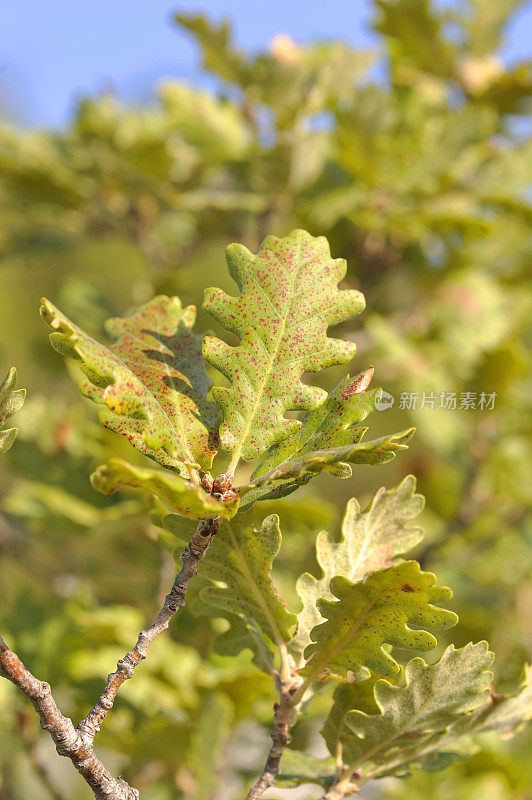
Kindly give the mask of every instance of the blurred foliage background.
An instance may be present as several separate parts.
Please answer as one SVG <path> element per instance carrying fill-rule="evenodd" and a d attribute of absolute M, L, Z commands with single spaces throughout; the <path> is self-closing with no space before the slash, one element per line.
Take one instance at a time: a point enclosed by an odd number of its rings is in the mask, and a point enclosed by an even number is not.
<path fill-rule="evenodd" d="M 0 128 L 0 368 L 16 365 L 29 399 L 16 421 L 22 432 L 0 467 L 0 619 L 3 634 L 37 676 L 51 683 L 64 712 L 77 721 L 93 705 L 106 676 L 162 600 L 174 576 L 171 548 L 150 519 L 148 502 L 135 493 L 103 499 L 90 488 L 88 474 L 109 455 L 141 458 L 96 422 L 94 408 L 80 398 L 61 359 L 51 350 L 36 306 L 43 293 L 92 334 L 104 339 L 103 322 L 162 292 L 200 305 L 205 284 L 235 292 L 224 266 L 224 245 L 239 240 L 255 251 L 266 233 L 283 235 L 297 226 L 329 238 L 334 256 L 349 260 L 347 283 L 367 294 L 367 312 L 341 331 L 359 344 L 351 374 L 375 364 L 377 382 L 395 397 L 394 407 L 369 419 L 374 435 L 414 425 L 419 429 L 412 448 L 386 468 L 359 467 L 351 482 L 320 477 L 319 490 L 260 507 L 260 515 L 279 510 L 285 539 L 275 578 L 295 604 L 294 579 L 304 569 L 315 570 L 314 537 L 318 529 L 337 530 L 344 502 L 354 494 L 364 504 L 376 489 L 413 471 L 427 500 L 426 539 L 416 556 L 456 591 L 452 606 L 462 620 L 453 633 L 458 645 L 487 638 L 497 652 L 496 685 L 506 689 L 518 680 L 522 662 L 531 658 L 532 470 L 530 427 L 530 295 L 532 146 L 530 136 L 531 65 L 504 66 L 498 55 L 505 29 L 520 0 L 463 0 L 444 10 L 428 0 L 378 0 L 373 8 L 379 48 L 363 52 L 336 41 L 297 46 L 288 36 L 277 36 L 269 50 L 251 55 L 234 46 L 230 25 L 190 14 L 175 18 L 195 39 L 204 68 L 218 79 L 218 93 L 175 82 L 162 86 L 154 108 L 123 108 L 111 95 L 84 99 L 66 130 L 34 132 Z M 149 800 L 237 798 L 267 752 L 273 689 L 247 656 L 227 660 L 209 651 L 219 625 L 185 610 L 127 685 L 98 739 L 104 758 Z M 525 731 L 510 741 L 484 740 L 484 751 L 444 771 L 382 781 L 364 789 L 361 796 L 386 800 L 529 800 L 532 795 L 532 741 Z M 39 731 L 34 711 L 6 680 L 0 683 L 0 797 L 4 800 L 89 800 L 90 792 Z M 294 745 L 321 754 L 318 702 L 296 730 Z M 458 408 L 464 392 L 496 393 L 494 409 Z M 441 393 L 457 393 L 457 409 L 439 408 Z M 417 393 L 417 408 L 402 408 L 401 393 Z M 306 786 L 288 797 L 317 798 L 320 790 Z M 344 371 L 331 368 L 322 379 L 330 389 Z M 434 407 L 420 408 L 423 393 L 435 396 Z M 199 330 L 212 326 L 200 312 Z"/>

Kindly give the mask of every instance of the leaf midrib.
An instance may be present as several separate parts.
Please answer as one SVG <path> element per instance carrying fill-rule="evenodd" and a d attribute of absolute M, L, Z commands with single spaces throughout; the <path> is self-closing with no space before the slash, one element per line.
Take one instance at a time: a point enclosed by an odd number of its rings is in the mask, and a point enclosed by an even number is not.
<path fill-rule="evenodd" d="M 267 369 L 256 393 L 256 398 L 249 415 L 238 445 L 232 455 L 231 464 L 235 466 L 240 459 L 243 449 L 253 425 L 256 416 L 263 399 L 264 391 L 270 379 L 277 356 L 279 351 L 280 345 L 284 337 L 288 317 L 291 310 L 293 299 L 295 282 L 298 276 L 302 265 L 301 260 L 301 255 L 302 237 L 299 233 L 297 248 L 297 258 L 298 264 L 296 272 L 294 276 L 287 273 L 290 281 L 290 300 L 286 306 L 285 312 L 282 317 L 278 314 L 281 323 L 278 332 Z M 274 308 L 273 304 L 270 300 L 270 305 Z"/>
<path fill-rule="evenodd" d="M 275 643 L 279 646 L 283 646 L 285 642 L 284 638 L 278 626 L 274 615 L 272 614 L 268 604 L 264 599 L 256 583 L 252 572 L 249 570 L 247 562 L 243 555 L 238 539 L 234 535 L 231 525 L 228 525 L 230 536 L 234 551 L 242 573 L 246 579 L 252 594 L 256 599 L 259 606 L 268 621 L 274 635 Z"/>

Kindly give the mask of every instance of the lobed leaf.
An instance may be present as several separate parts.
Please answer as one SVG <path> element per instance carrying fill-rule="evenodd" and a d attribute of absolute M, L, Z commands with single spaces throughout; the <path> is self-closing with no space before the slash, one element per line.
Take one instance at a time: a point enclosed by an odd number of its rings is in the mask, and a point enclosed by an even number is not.
<path fill-rule="evenodd" d="M 330 394 L 322 405 L 306 414 L 301 426 L 293 435 L 271 448 L 266 457 L 252 475 L 251 482 L 258 483 L 272 472 L 296 457 L 322 450 L 351 445 L 359 441 L 367 429 L 356 426 L 374 411 L 375 396 L 378 390 L 366 391 L 373 375 L 373 367 L 352 379 L 347 375 Z"/>
<path fill-rule="evenodd" d="M 354 583 L 339 575 L 330 581 L 330 591 L 337 601 L 322 599 L 317 600 L 318 609 L 326 621 L 313 628 L 310 635 L 313 642 L 305 649 L 306 665 L 301 671 L 304 675 L 322 680 L 329 676 L 344 680 L 360 680 L 369 676 L 369 670 L 381 676 L 394 675 L 399 669 L 397 663 L 383 648 L 384 642 L 403 649 L 429 650 L 437 644 L 437 640 L 426 629 L 446 630 L 456 624 L 457 616 L 452 612 L 438 608 L 434 605 L 450 598 L 453 592 L 448 588 L 435 585 L 435 576 L 431 573 L 424 573 L 417 562 L 409 561 L 370 573 L 360 582 Z"/>
<path fill-rule="evenodd" d="M 26 389 L 16 389 L 16 369 L 12 367 L 5 378 L 0 385 L 0 427 L 23 406 L 26 395 Z M 0 454 L 6 454 L 13 444 L 18 433 L 18 428 L 12 427 L 0 431 Z"/>
<path fill-rule="evenodd" d="M 363 463 L 375 465 L 387 463 L 395 458 L 396 452 L 408 448 L 408 444 L 415 431 L 414 427 L 401 432 L 381 437 L 375 440 L 366 442 L 356 441 L 349 445 L 304 453 L 289 461 L 275 468 L 269 473 L 256 482 L 261 486 L 272 486 L 277 489 L 280 481 L 299 482 L 300 479 L 326 471 L 338 477 L 345 478 L 350 477 L 351 471 L 349 464 Z M 359 429 L 356 435 L 362 438 L 365 429 Z"/>
<path fill-rule="evenodd" d="M 298 578 L 296 588 L 302 602 L 302 609 L 299 613 L 297 633 L 291 643 L 291 649 L 300 654 L 310 642 L 310 630 L 324 620 L 316 607 L 318 598 L 333 599 L 329 584 L 334 575 L 340 575 L 354 582 L 361 579 L 369 572 L 389 566 L 394 557 L 407 551 L 423 538 L 423 530 L 417 527 L 406 527 L 408 523 L 420 513 L 424 505 L 423 495 L 415 494 L 416 482 L 410 474 L 396 487 L 387 491 L 383 487 L 379 489 L 364 512 L 360 512 L 360 505 L 355 498 L 349 499 L 342 525 L 342 537 L 338 543 L 325 531 L 318 534 L 316 541 L 316 557 L 323 574 L 319 579 L 306 572 Z"/>
<path fill-rule="evenodd" d="M 482 704 L 490 694 L 490 683 L 493 677 L 489 669 L 493 661 L 493 654 L 489 651 L 486 641 L 456 649 L 451 644 L 435 664 L 427 665 L 423 659 L 415 658 L 406 665 L 404 685 L 392 685 L 386 680 L 377 680 L 374 689 L 375 701 L 381 713 L 368 714 L 361 710 L 350 710 L 345 717 L 345 724 L 341 739 L 344 763 L 357 766 L 369 761 L 375 764 L 387 764 L 399 769 L 415 760 L 423 753 L 434 734 L 444 731 L 453 723 Z"/>
<path fill-rule="evenodd" d="M 503 695 L 492 692 L 484 705 L 475 710 L 473 714 L 465 719 L 457 722 L 450 730 L 450 735 L 469 733 L 474 734 L 495 731 L 507 738 L 523 727 L 528 721 L 532 720 L 532 666 L 526 665 L 524 671 L 523 680 L 518 688 L 509 694 Z"/>
<path fill-rule="evenodd" d="M 339 478 L 348 478 L 352 475 L 351 463 L 379 464 L 386 463 L 394 458 L 397 451 L 405 449 L 414 432 L 414 428 L 367 442 L 361 441 L 368 428 L 358 426 L 374 409 L 375 397 L 379 389 L 365 391 L 374 372 L 371 368 L 352 379 L 346 377 L 328 397 L 324 404 L 306 415 L 300 429 L 288 439 L 271 448 L 265 459 L 254 472 L 248 485 L 241 488 L 242 510 L 251 507 L 256 501 L 274 499 L 288 495 L 325 470 Z"/>
<path fill-rule="evenodd" d="M 496 694 L 488 684 L 480 699 L 485 701 L 467 713 L 458 713 L 449 726 L 433 733 L 407 737 L 405 734 L 394 750 L 392 761 L 379 751 L 374 760 L 383 766 L 378 767 L 379 775 L 406 774 L 409 766 L 414 763 L 427 770 L 432 771 L 444 768 L 456 758 L 462 758 L 476 751 L 476 745 L 471 736 L 496 731 L 503 738 L 510 738 L 532 719 L 532 670 L 527 666 L 522 685 L 516 690 L 506 695 Z M 468 677 L 466 672 L 463 679 L 458 671 L 455 676 L 456 685 L 450 675 L 451 686 L 450 690 L 454 701 L 454 691 L 463 695 Z M 412 747 L 407 746 L 409 737 L 412 742 Z M 468 645 L 471 648 L 481 646 Z"/>
<path fill-rule="evenodd" d="M 291 638 L 291 630 L 295 622 L 295 616 L 287 611 L 285 603 L 279 594 L 271 578 L 272 563 L 280 548 L 281 539 L 278 516 L 274 515 L 267 517 L 258 531 L 254 529 L 251 513 L 239 515 L 222 524 L 200 566 L 200 575 L 210 580 L 211 584 L 200 591 L 200 597 L 204 603 L 235 615 L 239 618 L 238 629 L 242 634 L 242 623 L 253 624 L 275 644 L 282 645 Z M 242 643 L 242 638 L 236 638 Z"/>
<path fill-rule="evenodd" d="M 229 503 L 221 503 L 199 486 L 181 476 L 166 472 L 134 466 L 121 459 L 113 458 L 105 465 L 100 466 L 91 476 L 91 483 L 96 490 L 108 496 L 123 487 L 138 488 L 151 493 L 161 500 L 171 509 L 181 515 L 194 519 L 210 519 L 218 516 L 229 518 L 236 513 L 238 502 L 237 498 Z"/>
<path fill-rule="evenodd" d="M 356 683 L 340 683 L 334 691 L 333 702 L 321 731 L 330 753 L 334 755 L 337 760 L 341 762 L 342 758 L 342 740 L 345 730 L 345 722 L 347 713 L 353 709 L 356 709 L 367 714 L 374 714 L 379 713 L 379 708 L 375 700 L 374 693 L 375 683 L 379 680 L 378 676 L 372 675 L 371 677 Z"/>
<path fill-rule="evenodd" d="M 215 406 L 206 400 L 209 384 L 201 354 L 201 339 L 191 332 L 195 319 L 194 306 L 182 308 L 179 298 L 159 296 L 138 308 L 128 319 L 115 318 L 108 321 L 107 330 L 117 341 L 108 347 L 98 343 L 73 323 L 48 301 L 43 299 L 41 315 L 54 331 L 49 337 L 55 349 L 64 356 L 80 360 L 86 379 L 79 385 L 82 393 L 101 406 L 98 417 L 106 427 L 125 436 L 133 446 L 162 465 L 188 477 L 187 469 L 209 468 L 214 454 L 216 415 Z"/>
<path fill-rule="evenodd" d="M 331 365 L 347 363 L 354 354 L 356 346 L 352 343 L 326 337 L 328 326 L 337 324 L 364 309 L 364 298 L 358 291 L 338 291 L 337 284 L 346 274 L 345 260 L 331 258 L 328 243 L 324 237 L 315 238 L 304 231 L 296 230 L 284 238 L 266 237 L 256 257 L 241 245 L 231 244 L 226 251 L 229 270 L 241 293 L 240 297 L 231 297 L 219 289 L 206 289 L 204 309 L 229 331 L 241 338 L 238 346 L 231 347 L 219 339 L 206 337 L 203 347 L 204 357 L 232 383 L 230 388 L 215 387 L 213 395 L 223 414 L 220 436 L 223 448 L 232 453 L 232 466 L 241 458 L 250 460 L 262 454 L 272 445 L 295 433 L 302 424 L 297 420 L 284 418 L 284 412 L 291 410 L 311 410 L 319 406 L 325 398 L 323 390 L 301 383 L 302 372 L 316 372 Z"/>

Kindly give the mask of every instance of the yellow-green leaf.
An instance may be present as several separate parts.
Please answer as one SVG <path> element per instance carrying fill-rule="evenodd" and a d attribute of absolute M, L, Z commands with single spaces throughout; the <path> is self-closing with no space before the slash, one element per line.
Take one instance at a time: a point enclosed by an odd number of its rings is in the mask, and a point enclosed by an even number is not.
<path fill-rule="evenodd" d="M 181 515 L 195 519 L 210 519 L 218 516 L 229 518 L 236 513 L 238 502 L 237 498 L 226 504 L 221 503 L 199 486 L 180 476 L 167 472 L 134 466 L 120 459 L 110 459 L 107 464 L 99 467 L 91 476 L 91 483 L 96 490 L 109 496 L 119 489 L 127 487 L 138 488 L 151 493 L 160 499 L 171 509 Z"/>
<path fill-rule="evenodd" d="M 391 564 L 394 557 L 407 551 L 421 540 L 424 531 L 417 527 L 408 527 L 407 523 L 420 513 L 424 504 L 424 497 L 415 493 L 416 481 L 410 474 L 398 486 L 391 490 L 379 489 L 364 512 L 360 512 L 360 505 L 355 498 L 349 499 L 342 525 L 342 536 L 339 542 L 324 530 L 316 537 L 316 557 L 323 574 L 319 579 L 308 573 L 301 575 L 295 585 L 302 602 L 302 609 L 299 613 L 297 633 L 290 645 L 295 653 L 301 653 L 310 642 L 310 631 L 323 620 L 316 604 L 319 598 L 334 599 L 328 585 L 335 575 L 340 575 L 352 581 L 361 580 L 368 572 L 386 567 Z"/>
<path fill-rule="evenodd" d="M 0 385 L 0 427 L 22 407 L 26 394 L 26 389 L 16 389 L 16 370 L 14 367 L 9 370 L 8 374 Z M 0 430 L 0 454 L 6 453 L 11 447 L 18 433 L 18 429 L 14 427 L 2 430 Z"/>
<path fill-rule="evenodd" d="M 364 297 L 357 291 L 338 291 L 337 284 L 346 274 L 345 260 L 331 258 L 327 240 L 323 237 L 314 238 L 304 231 L 296 230 L 284 238 L 266 237 L 256 257 L 240 244 L 229 245 L 226 252 L 229 270 L 241 292 L 240 297 L 232 297 L 218 289 L 206 289 L 205 309 L 225 328 L 239 337 L 240 342 L 235 348 L 212 336 L 205 339 L 203 349 L 206 359 L 230 380 L 231 388 L 214 388 L 213 395 L 223 414 L 220 436 L 223 448 L 232 453 L 232 470 L 241 457 L 247 460 L 257 457 L 272 445 L 296 432 L 301 422 L 283 417 L 287 410 L 312 410 L 325 401 L 324 391 L 301 382 L 302 372 L 316 372 L 331 365 L 347 363 L 357 348 L 350 342 L 328 338 L 327 328 L 364 309 Z"/>
<path fill-rule="evenodd" d="M 128 319 L 115 318 L 108 321 L 107 330 L 117 340 L 110 347 L 98 343 L 73 323 L 48 301 L 43 299 L 41 314 L 53 331 L 50 337 L 52 345 L 60 354 L 82 361 L 81 367 L 87 378 L 80 385 L 81 391 L 101 406 L 99 418 L 106 427 L 125 436 L 138 449 L 164 466 L 188 476 L 186 468 L 210 468 L 215 450 L 216 407 L 205 399 L 210 385 L 205 372 L 201 351 L 201 340 L 191 331 L 196 317 L 193 305 L 183 309 L 177 297 L 159 296 L 137 309 Z"/>
<path fill-rule="evenodd" d="M 377 680 L 373 693 L 380 713 L 369 714 L 361 710 L 352 710 L 347 713 L 341 738 L 344 763 L 357 766 L 369 761 L 379 764 L 393 764 L 400 770 L 423 754 L 433 735 L 446 730 L 452 724 L 485 702 L 490 693 L 490 686 L 493 676 L 489 669 L 493 661 L 493 654 L 489 651 L 486 641 L 456 649 L 450 644 L 437 663 L 428 666 L 422 658 L 415 658 L 406 665 L 404 685 L 391 685 L 387 680 Z"/>
<path fill-rule="evenodd" d="M 231 613 L 244 620 L 251 620 L 274 644 L 282 645 L 291 638 L 291 630 L 295 622 L 295 616 L 287 611 L 285 602 L 279 594 L 271 577 L 272 563 L 280 548 L 281 539 L 278 516 L 274 515 L 267 517 L 259 530 L 254 530 L 252 514 L 248 512 L 221 524 L 220 528 L 200 566 L 199 575 L 210 580 L 211 584 L 201 590 L 201 598 L 205 603 Z"/>
<path fill-rule="evenodd" d="M 402 649 L 429 650 L 437 644 L 436 638 L 425 629 L 445 630 L 455 625 L 458 618 L 453 612 L 436 607 L 435 603 L 441 603 L 453 595 L 449 588 L 435 585 L 436 577 L 431 573 L 422 572 L 417 562 L 407 561 L 369 574 L 361 581 L 354 583 L 343 577 L 334 577 L 330 583 L 330 590 L 336 601 L 321 599 L 317 601 L 318 609 L 326 621 L 314 627 L 311 633 L 312 643 L 305 650 L 306 664 L 301 673 L 313 678 L 323 679 L 329 676 L 344 680 L 369 678 L 369 670 L 381 676 L 393 675 L 399 668 L 394 658 L 385 651 L 382 644 L 387 643 Z"/>

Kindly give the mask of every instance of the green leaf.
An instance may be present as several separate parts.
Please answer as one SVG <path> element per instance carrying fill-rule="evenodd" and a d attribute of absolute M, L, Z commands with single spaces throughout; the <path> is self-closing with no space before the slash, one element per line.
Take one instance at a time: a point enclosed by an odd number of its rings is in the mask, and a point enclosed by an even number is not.
<path fill-rule="evenodd" d="M 324 531 L 318 534 L 316 541 L 316 558 L 322 570 L 322 575 L 319 579 L 308 573 L 301 574 L 296 585 L 303 607 L 298 616 L 298 627 L 296 635 L 291 643 L 291 648 L 300 654 L 310 642 L 310 630 L 324 620 L 315 605 L 319 598 L 333 599 L 329 587 L 330 580 L 337 574 L 353 581 L 361 580 L 368 572 L 389 566 L 395 556 L 406 552 L 423 538 L 423 530 L 417 527 L 407 527 L 407 523 L 420 513 L 424 505 L 423 495 L 415 494 L 416 480 L 410 474 L 396 487 L 387 491 L 383 487 L 378 490 L 367 509 L 361 513 L 359 503 L 355 498 L 349 499 L 342 525 L 342 538 L 337 543 L 332 536 Z"/>
<path fill-rule="evenodd" d="M 322 728 L 321 733 L 331 754 L 340 761 L 342 753 L 342 746 L 341 739 L 345 730 L 345 721 L 347 713 L 354 708 L 367 714 L 374 714 L 379 712 L 379 708 L 376 703 L 374 695 L 375 684 L 379 678 L 374 675 L 367 679 L 356 683 L 342 683 L 337 686 L 334 692 L 332 705 Z"/>
<path fill-rule="evenodd" d="M 263 478 L 276 469 L 293 460 L 295 456 L 301 456 L 320 450 L 352 445 L 360 440 L 367 428 L 356 427 L 362 421 L 374 410 L 375 395 L 378 390 L 366 391 L 373 374 L 373 367 L 352 379 L 347 375 L 329 395 L 327 399 L 322 405 L 306 414 L 301 426 L 293 435 L 271 448 L 264 460 L 254 472 L 251 478 L 251 483 L 261 483 L 258 479 Z M 346 471 L 351 474 L 350 468 Z"/>
<path fill-rule="evenodd" d="M 480 707 L 468 718 L 460 721 L 451 728 L 450 733 L 454 735 L 468 733 L 474 734 L 495 731 L 508 738 L 523 727 L 532 719 L 532 666 L 526 664 L 521 685 L 513 692 L 503 695 L 493 692 L 485 705 Z"/>
<path fill-rule="evenodd" d="M 235 513 L 238 506 L 238 499 L 226 504 L 221 503 L 199 486 L 177 475 L 167 472 L 133 466 L 122 459 L 110 459 L 108 463 L 99 467 L 91 476 L 91 483 L 96 490 L 106 495 L 110 495 L 121 488 L 127 487 L 138 488 L 151 493 L 160 499 L 171 509 L 179 514 L 197 520 L 218 517 L 229 518 Z"/>
<path fill-rule="evenodd" d="M 295 622 L 295 616 L 289 613 L 270 576 L 273 561 L 279 550 L 281 541 L 278 518 L 275 514 L 267 517 L 258 531 L 254 529 L 251 512 L 237 516 L 230 521 L 222 524 L 199 568 L 200 575 L 213 583 L 201 590 L 200 596 L 203 602 L 236 615 L 245 621 L 250 620 L 275 644 L 282 645 L 291 638 L 291 630 Z"/>
<path fill-rule="evenodd" d="M 346 266 L 344 259 L 331 259 L 328 243 L 324 237 L 315 238 L 304 231 L 296 230 L 284 238 L 266 237 L 256 257 L 241 245 L 231 244 L 226 251 L 229 270 L 242 295 L 232 298 L 219 289 L 206 289 L 205 309 L 222 325 L 240 338 L 239 346 L 231 347 L 219 339 L 206 337 L 203 347 L 204 357 L 230 380 L 231 388 L 214 388 L 213 395 L 223 413 L 220 435 L 223 448 L 232 453 L 232 469 L 241 457 L 250 460 L 260 455 L 272 445 L 296 432 L 301 422 L 283 417 L 287 410 L 313 410 L 326 399 L 323 390 L 301 383 L 302 372 L 316 372 L 331 365 L 346 363 L 354 354 L 356 347 L 353 343 L 327 338 L 327 328 L 364 309 L 364 297 L 357 291 L 339 291 L 336 284 L 345 276 Z"/>
<path fill-rule="evenodd" d="M 455 721 L 482 704 L 490 693 L 490 683 L 493 677 L 489 669 L 494 658 L 485 641 L 456 649 L 450 644 L 437 663 L 428 666 L 422 658 L 412 659 L 405 667 L 405 686 L 394 686 L 385 680 L 377 680 L 373 694 L 381 713 L 369 715 L 360 710 L 353 710 L 347 713 L 342 741 L 344 763 L 358 767 L 368 761 L 377 764 L 395 765 L 398 769 L 415 760 L 426 749 L 432 735 L 445 730 Z"/>
<path fill-rule="evenodd" d="M 470 736 L 491 732 L 498 732 L 502 738 L 510 738 L 532 719 L 532 671 L 530 667 L 526 668 L 522 685 L 515 691 L 505 695 L 495 694 L 489 683 L 491 673 L 475 674 L 475 657 L 480 665 L 484 653 L 485 667 L 489 667 L 491 654 L 485 651 L 485 643 L 479 643 L 454 652 L 465 655 L 456 657 L 455 670 L 449 672 L 447 691 L 451 699 L 451 704 L 446 706 L 443 701 L 444 678 L 427 674 L 431 670 L 439 670 L 439 663 L 425 669 L 425 688 L 417 686 L 415 690 L 421 701 L 423 691 L 429 696 L 426 703 L 422 708 L 419 699 L 415 705 L 408 699 L 403 703 L 406 711 L 409 703 L 416 714 L 415 726 L 428 715 L 440 697 L 443 709 L 440 718 L 443 724 L 445 712 L 451 712 L 454 704 L 470 694 L 473 710 L 465 713 L 459 709 L 449 725 L 431 733 L 424 728 L 415 727 L 408 733 L 399 733 L 396 741 L 388 742 L 389 751 L 385 752 L 386 741 L 382 743 L 382 749 L 371 755 L 371 761 L 383 765 L 377 768 L 379 776 L 394 774 L 406 775 L 409 766 L 414 763 L 429 771 L 442 769 L 456 759 L 465 757 L 476 751 L 476 743 Z M 359 759 L 359 750 L 362 746 L 356 735 L 361 732 L 366 736 L 366 730 L 359 727 L 358 719 L 355 732 L 351 737 L 351 746 L 355 746 L 355 758 Z M 476 701 L 473 695 L 475 685 L 480 686 L 481 691 Z M 391 708 L 391 716 L 400 723 L 400 718 Z M 471 655 L 469 667 L 460 662 L 467 661 L 467 655 Z M 356 719 L 356 715 L 352 711 L 348 719 Z M 445 662 L 446 651 L 440 662 Z M 435 689 L 436 677 L 439 688 Z M 433 720 L 432 727 L 438 727 Z"/>
<path fill-rule="evenodd" d="M 107 330 L 117 341 L 108 347 L 100 344 L 81 330 L 48 301 L 44 299 L 40 314 L 54 331 L 50 336 L 52 345 L 60 354 L 82 361 L 81 367 L 87 378 L 80 385 L 82 393 L 103 407 L 99 412 L 99 418 L 106 427 L 125 436 L 133 446 L 159 463 L 188 477 L 185 467 L 208 469 L 212 463 L 216 419 L 215 406 L 206 400 L 209 384 L 201 354 L 201 340 L 191 332 L 196 317 L 193 305 L 183 309 L 177 297 L 159 296 L 137 309 L 128 319 L 115 318 L 108 321 Z"/>
<path fill-rule="evenodd" d="M 437 644 L 435 637 L 424 629 L 446 630 L 456 624 L 458 617 L 452 612 L 433 606 L 452 597 L 450 588 L 435 585 L 435 575 L 422 572 L 417 562 L 409 561 L 370 573 L 361 582 L 353 583 L 343 577 L 334 577 L 330 583 L 330 592 L 339 601 L 317 600 L 318 609 L 326 621 L 313 628 L 311 632 L 312 643 L 305 650 L 306 664 L 301 674 L 322 680 L 329 676 L 344 680 L 369 678 L 369 669 L 380 676 L 393 675 L 399 668 L 395 660 L 383 648 L 384 642 L 403 649 L 428 650 Z M 407 624 L 416 625 L 416 630 Z"/>
<path fill-rule="evenodd" d="M 296 483 L 316 475 L 323 471 L 327 471 L 337 477 L 344 478 L 350 477 L 351 471 L 349 464 L 368 464 L 375 465 L 387 463 L 395 458 L 396 452 L 408 448 L 408 444 L 415 431 L 414 427 L 398 433 L 389 435 L 367 442 L 356 442 L 350 445 L 328 449 L 318 450 L 305 453 L 275 468 L 256 482 L 260 486 L 270 486 L 274 490 L 279 488 L 287 482 Z M 356 436 L 362 437 L 365 429 L 358 429 Z M 269 496 L 265 494 L 264 499 Z"/>
<path fill-rule="evenodd" d="M 26 389 L 15 389 L 16 385 L 16 369 L 12 367 L 5 378 L 0 385 L 0 427 L 22 407 L 26 394 Z M 0 430 L 0 454 L 6 454 L 11 447 L 18 433 L 18 428 L 13 427 L 8 429 Z"/>
<path fill-rule="evenodd" d="M 283 753 L 281 764 L 281 772 L 275 782 L 276 786 L 282 788 L 292 788 L 305 783 L 315 783 L 327 789 L 334 777 L 336 766 L 334 759 L 330 757 L 326 758 L 318 758 L 301 751 L 288 748 Z"/>

